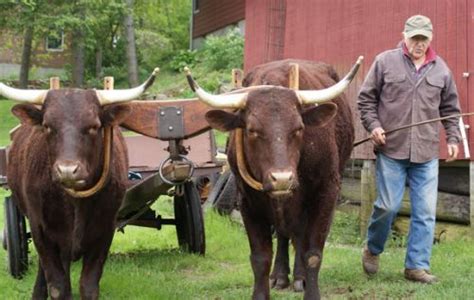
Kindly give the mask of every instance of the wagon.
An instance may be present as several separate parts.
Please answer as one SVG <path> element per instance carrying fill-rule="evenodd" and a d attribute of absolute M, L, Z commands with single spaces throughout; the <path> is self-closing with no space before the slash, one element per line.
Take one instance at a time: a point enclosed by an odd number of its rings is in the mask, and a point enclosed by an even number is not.
<path fill-rule="evenodd" d="M 195 98 L 182 100 L 147 101 L 139 100 L 130 102 L 131 114 L 121 126 L 130 132 L 124 133 L 128 148 L 130 167 L 126 194 L 117 218 L 117 230 L 123 231 L 124 227 L 132 225 L 160 229 L 165 225 L 176 226 L 178 245 L 186 251 L 203 255 L 205 251 L 205 241 L 204 224 L 201 203 L 218 177 L 224 163 L 215 159 L 216 147 L 214 135 L 204 118 L 204 114 L 210 109 Z M 28 244 L 31 237 L 25 218 L 16 206 L 11 196 L 7 196 L 4 203 L 5 209 L 3 236 L 3 248 L 7 250 L 9 274 L 19 279 L 28 267 Z M 173 196 L 174 218 L 164 218 L 151 206 L 162 195 Z M 8 147 L 0 149 L 0 186 L 8 190 L 8 180 L 6 176 L 6 169 L 8 158 Z"/>

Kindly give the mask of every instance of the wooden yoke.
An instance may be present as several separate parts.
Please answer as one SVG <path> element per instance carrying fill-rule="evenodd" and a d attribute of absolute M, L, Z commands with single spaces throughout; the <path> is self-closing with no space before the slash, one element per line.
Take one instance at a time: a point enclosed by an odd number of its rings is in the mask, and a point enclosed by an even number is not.
<path fill-rule="evenodd" d="M 181 138 L 185 139 L 193 137 L 211 129 L 204 116 L 209 111 L 214 109 L 196 98 L 187 99 L 165 100 L 160 101 L 150 100 L 152 101 L 137 100 L 133 101 L 128 104 L 131 108 L 131 112 L 125 121 L 120 125 L 127 129 L 144 135 L 150 137 L 162 140 L 170 140 L 175 138 L 162 137 L 159 130 L 163 131 L 163 126 L 170 127 L 169 124 L 160 124 L 160 115 L 166 108 L 173 109 L 177 113 L 179 112 L 183 117 L 183 132 Z M 235 69 L 232 72 L 232 81 L 235 87 L 240 88 L 242 85 L 243 71 Z"/>

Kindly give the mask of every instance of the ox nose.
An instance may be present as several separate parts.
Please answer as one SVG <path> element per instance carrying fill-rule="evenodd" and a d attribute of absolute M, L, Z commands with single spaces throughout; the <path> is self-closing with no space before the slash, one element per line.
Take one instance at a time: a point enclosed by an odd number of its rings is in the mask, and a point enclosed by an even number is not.
<path fill-rule="evenodd" d="M 274 191 L 289 191 L 293 185 L 293 181 L 294 177 L 293 172 L 270 172 L 269 176 L 270 182 L 271 185 Z"/>
<path fill-rule="evenodd" d="M 57 177 L 62 184 L 68 187 L 74 187 L 81 184 L 83 180 L 78 180 L 80 179 L 81 167 L 79 163 L 70 161 L 65 161 L 61 162 L 57 162 L 54 167 Z"/>

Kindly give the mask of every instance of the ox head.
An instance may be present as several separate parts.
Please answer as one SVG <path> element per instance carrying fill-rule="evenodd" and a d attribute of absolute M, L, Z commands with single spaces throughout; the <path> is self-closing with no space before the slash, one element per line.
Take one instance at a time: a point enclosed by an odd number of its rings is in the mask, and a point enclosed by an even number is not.
<path fill-rule="evenodd" d="M 228 95 L 212 95 L 206 92 L 196 84 L 188 72 L 188 80 L 198 96 L 201 100 L 214 107 L 239 109 L 233 112 L 229 110 L 211 110 L 206 115 L 206 119 L 212 127 L 221 131 L 229 131 L 237 129 L 234 135 L 242 134 L 243 145 L 240 150 L 237 141 L 234 145 L 238 162 L 241 150 L 251 174 L 260 185 L 248 185 L 266 192 L 271 198 L 289 198 L 298 184 L 297 170 L 305 138 L 309 138 L 308 132 L 313 132 L 323 127 L 331 121 L 337 113 L 337 106 L 329 101 L 341 95 L 355 76 L 362 59 L 361 56 L 349 73 L 339 82 L 332 86 L 322 90 L 313 90 L 297 91 L 286 88 L 274 86 L 259 86 L 247 88 L 243 93 L 236 93 Z M 239 171 L 243 178 L 248 183 L 241 170 L 239 165 Z M 306 130 L 310 128 L 315 130 Z"/>
<path fill-rule="evenodd" d="M 10 88 L 0 83 L 0 94 L 10 99 L 27 103 L 17 104 L 12 108 L 12 112 L 21 122 L 25 126 L 31 126 L 32 130 L 36 131 L 46 140 L 49 163 L 53 180 L 59 183 L 66 189 L 81 190 L 92 187 L 100 176 L 103 165 L 104 139 L 104 128 L 120 124 L 127 116 L 130 110 L 129 106 L 122 103 L 136 99 L 148 87 L 152 84 L 158 70 L 156 69 L 147 81 L 139 87 L 123 90 L 89 90 L 73 89 L 47 90 L 23 90 Z"/>

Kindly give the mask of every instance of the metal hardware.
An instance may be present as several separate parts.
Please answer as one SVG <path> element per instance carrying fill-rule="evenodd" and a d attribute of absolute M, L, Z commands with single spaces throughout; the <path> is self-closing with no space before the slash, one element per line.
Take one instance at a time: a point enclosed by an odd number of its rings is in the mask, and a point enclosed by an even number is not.
<path fill-rule="evenodd" d="M 158 115 L 159 139 L 163 140 L 180 139 L 184 138 L 185 133 L 184 129 L 183 108 L 181 107 L 161 107 Z"/>
<path fill-rule="evenodd" d="M 463 78 L 469 78 L 470 76 L 470 72 L 463 72 L 462 75 Z"/>
<path fill-rule="evenodd" d="M 194 172 L 194 165 L 192 161 L 188 159 L 185 155 L 179 155 L 181 162 L 183 161 L 190 166 L 189 172 L 188 173 L 183 180 L 175 181 L 170 180 L 166 178 L 163 174 L 163 169 L 165 165 L 168 161 L 174 162 L 171 157 L 171 156 L 161 162 L 159 168 L 158 167 L 159 175 L 162 181 L 170 185 L 179 185 L 185 182 L 190 178 L 191 178 Z"/>

